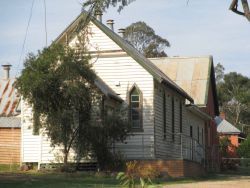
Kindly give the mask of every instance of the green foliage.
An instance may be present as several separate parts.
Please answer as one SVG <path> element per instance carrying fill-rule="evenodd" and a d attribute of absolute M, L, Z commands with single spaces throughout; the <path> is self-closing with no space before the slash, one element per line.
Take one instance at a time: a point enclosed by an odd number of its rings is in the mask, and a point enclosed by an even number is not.
<path fill-rule="evenodd" d="M 36 134 L 39 133 L 40 128 L 44 128 L 51 141 L 52 146 L 63 145 L 63 153 L 64 169 L 67 168 L 68 154 L 72 147 L 77 154 L 76 160 L 79 162 L 83 156 L 87 156 L 91 151 L 97 159 L 102 169 L 115 168 L 118 166 L 122 166 L 123 162 L 122 158 L 117 154 L 110 153 L 110 147 L 113 142 L 118 141 L 122 141 L 126 138 L 129 128 L 127 121 L 121 111 L 120 104 L 117 104 L 110 110 L 106 106 L 102 113 L 99 112 L 102 107 L 97 105 L 106 99 L 95 85 L 96 76 L 89 63 L 90 57 L 83 51 L 79 53 L 72 49 L 59 45 L 54 45 L 43 50 L 36 55 L 30 54 L 25 63 L 25 67 L 21 75 L 17 80 L 16 86 L 19 92 L 23 97 L 33 108 L 33 129 Z M 93 114 L 97 114 L 95 122 L 92 118 Z M 104 113 L 111 111 L 113 113 Z"/>
<path fill-rule="evenodd" d="M 100 166 L 101 170 L 121 170 L 124 166 L 124 161 L 123 156 L 119 153 L 113 153 L 111 149 L 116 149 L 114 143 L 118 141 L 121 142 L 127 137 L 130 127 L 127 120 L 126 116 L 127 109 L 120 106 L 116 108 L 110 108 L 106 107 L 104 112 L 101 114 L 100 118 L 95 121 L 94 125 L 91 130 L 91 134 L 88 135 L 90 141 L 91 139 L 92 148 Z"/>
<path fill-rule="evenodd" d="M 120 182 L 121 185 L 126 187 L 133 188 L 134 188 L 137 181 L 139 181 L 140 185 L 140 187 L 145 188 L 149 185 L 151 185 L 153 184 L 151 180 L 159 176 L 159 173 L 157 169 L 149 165 L 145 166 L 140 164 L 136 161 L 131 161 L 126 163 L 126 172 L 122 172 L 118 173 L 117 177 L 116 177 Z"/>
<path fill-rule="evenodd" d="M 167 55 L 164 51 L 165 48 L 170 46 L 170 43 L 165 39 L 155 34 L 155 31 L 144 22 L 136 22 L 127 27 L 125 30 L 124 38 L 141 53 L 145 55 L 144 56 L 148 58 L 157 57 L 166 57 Z"/>
<path fill-rule="evenodd" d="M 224 73 L 225 69 L 223 65 L 219 63 L 218 63 L 215 68 L 215 72 L 216 82 L 217 85 L 222 82 L 223 82 L 224 77 Z"/>
<path fill-rule="evenodd" d="M 224 75 L 224 80 L 218 83 L 217 86 L 218 98 L 221 110 L 225 112 L 227 120 L 238 127 L 239 129 L 241 126 L 241 124 L 250 124 L 250 79 L 247 77 L 235 72 L 231 72 L 229 73 Z"/>
<path fill-rule="evenodd" d="M 76 144 L 78 139 L 87 134 L 90 118 L 93 92 L 95 91 L 94 82 L 96 76 L 89 63 L 89 56 L 78 54 L 75 50 L 59 45 L 53 45 L 49 48 L 44 49 L 36 55 L 32 54 L 29 55 L 24 64 L 24 68 L 21 75 L 17 80 L 16 86 L 17 86 L 19 92 L 23 97 L 33 108 L 34 125 L 34 129 L 37 133 L 42 126 L 46 130 L 48 135 L 51 140 L 52 145 L 63 145 L 64 163 L 67 163 L 67 158 L 70 148 Z M 83 148 L 86 145 L 82 144 Z"/>
<path fill-rule="evenodd" d="M 134 1 L 136 0 L 85 0 L 83 4 L 83 8 L 85 8 L 89 7 L 91 11 L 95 10 L 99 10 L 104 11 L 110 7 L 110 6 L 117 7 L 118 5 L 118 12 L 119 12 L 126 6 L 127 6 Z"/>
<path fill-rule="evenodd" d="M 240 145 L 237 150 L 237 154 L 238 153 L 240 157 L 249 158 L 250 158 L 250 136 L 248 136 Z"/>
<path fill-rule="evenodd" d="M 125 187 L 133 188 L 135 187 L 135 183 L 133 178 L 129 177 L 128 175 L 123 172 L 119 172 L 117 175 L 116 179 L 120 181 L 120 185 L 124 186 Z"/>
<path fill-rule="evenodd" d="M 220 138 L 219 143 L 220 148 L 220 152 L 222 156 L 222 157 L 226 157 L 230 156 L 228 154 L 228 147 L 233 145 L 231 145 L 231 142 L 227 136 L 223 136 L 225 137 Z"/>

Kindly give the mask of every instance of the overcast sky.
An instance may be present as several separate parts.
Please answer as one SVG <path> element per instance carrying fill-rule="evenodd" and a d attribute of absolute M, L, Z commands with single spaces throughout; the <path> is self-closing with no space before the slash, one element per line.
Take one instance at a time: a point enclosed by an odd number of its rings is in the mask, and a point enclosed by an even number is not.
<path fill-rule="evenodd" d="M 108 19 L 115 19 L 115 30 L 126 26 L 137 21 L 144 21 L 155 30 L 157 34 L 170 41 L 171 47 L 165 50 L 169 56 L 196 56 L 213 55 L 215 65 L 219 62 L 223 64 L 226 69 L 226 72 L 235 71 L 250 77 L 250 23 L 244 18 L 235 14 L 228 10 L 229 5 L 231 0 L 208 0 L 204 1 L 198 0 L 190 0 L 187 6 L 187 0 L 136 0 L 122 11 L 121 14 L 117 13 L 117 8 L 110 8 L 104 15 L 103 19 L 104 23 Z M 19 69 L 22 69 L 24 59 L 28 52 L 36 52 L 45 46 L 45 40 L 44 17 L 43 0 L 35 0 L 32 16 L 23 55 L 21 51 L 30 12 L 32 0 L 0 0 L 0 64 L 7 62 L 12 63 L 12 76 L 16 76 L 19 63 Z M 81 11 L 81 0 L 46 0 L 47 8 L 47 23 L 48 39 L 49 43 L 54 40 Z M 19 59 L 22 54 L 20 64 Z"/>

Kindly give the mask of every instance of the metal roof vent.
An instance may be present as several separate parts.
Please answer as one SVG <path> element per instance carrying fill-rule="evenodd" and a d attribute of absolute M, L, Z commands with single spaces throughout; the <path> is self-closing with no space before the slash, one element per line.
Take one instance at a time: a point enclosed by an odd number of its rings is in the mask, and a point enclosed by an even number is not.
<path fill-rule="evenodd" d="M 95 17 L 98 21 L 102 23 L 102 15 L 103 15 L 101 11 L 95 11 Z"/>
<path fill-rule="evenodd" d="M 12 65 L 8 63 L 2 65 L 4 72 L 4 79 L 9 79 L 9 74 L 10 76 L 9 72 L 10 74 L 10 69 Z"/>
<path fill-rule="evenodd" d="M 107 22 L 106 22 L 109 28 L 113 31 L 114 29 L 114 20 L 110 19 L 111 20 L 107 20 Z"/>
<path fill-rule="evenodd" d="M 118 31 L 119 35 L 123 38 L 124 38 L 125 30 L 124 28 L 120 28 Z"/>

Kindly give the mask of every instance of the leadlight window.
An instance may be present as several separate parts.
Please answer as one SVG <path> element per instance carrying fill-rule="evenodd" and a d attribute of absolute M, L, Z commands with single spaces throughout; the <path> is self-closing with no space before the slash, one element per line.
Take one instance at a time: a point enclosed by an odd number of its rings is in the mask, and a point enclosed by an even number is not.
<path fill-rule="evenodd" d="M 142 128 L 142 116 L 141 107 L 142 107 L 141 103 L 142 99 L 141 98 L 141 94 L 137 87 L 135 87 L 131 90 L 130 95 L 130 115 L 131 125 L 133 129 L 138 129 Z"/>

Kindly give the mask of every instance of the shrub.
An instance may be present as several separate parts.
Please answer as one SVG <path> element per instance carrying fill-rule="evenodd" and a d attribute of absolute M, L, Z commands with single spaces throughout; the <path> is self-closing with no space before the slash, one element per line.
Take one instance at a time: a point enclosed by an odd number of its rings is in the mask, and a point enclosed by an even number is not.
<path fill-rule="evenodd" d="M 118 173 L 117 178 L 120 182 L 121 185 L 124 186 L 131 188 L 134 188 L 135 186 L 135 182 L 139 180 L 140 184 L 142 188 L 147 187 L 148 184 L 152 184 L 152 181 L 150 180 L 154 179 L 160 175 L 158 171 L 154 166 L 141 164 L 136 161 L 131 161 L 126 163 L 126 170 L 127 171 Z"/>
<path fill-rule="evenodd" d="M 249 158 L 250 158 L 250 134 L 240 145 L 237 150 L 237 154 L 238 153 L 240 157 Z"/>

